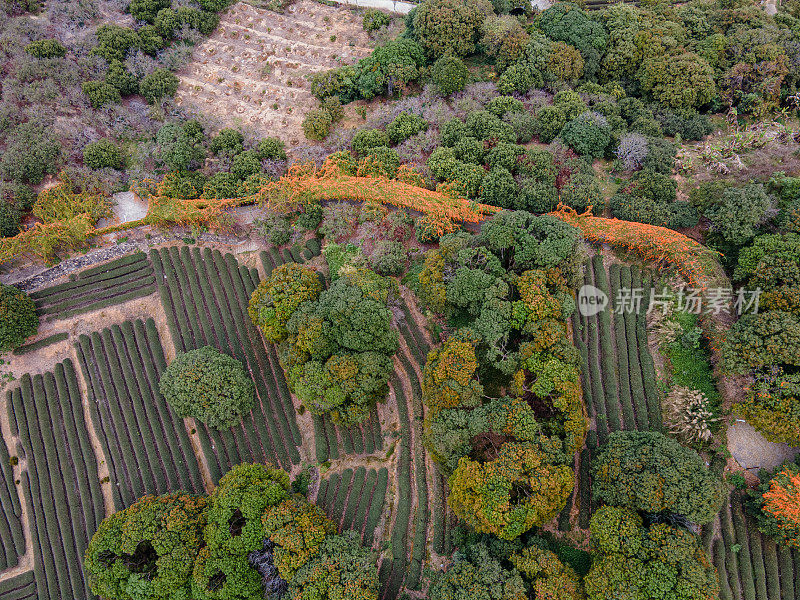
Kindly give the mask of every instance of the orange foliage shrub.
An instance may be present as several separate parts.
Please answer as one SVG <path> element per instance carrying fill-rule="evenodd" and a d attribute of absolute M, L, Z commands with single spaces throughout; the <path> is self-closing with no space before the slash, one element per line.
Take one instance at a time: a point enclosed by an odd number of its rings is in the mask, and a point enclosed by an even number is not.
<path fill-rule="evenodd" d="M 268 183 L 255 195 L 261 203 L 276 211 L 291 210 L 322 200 L 372 202 L 404 208 L 424 213 L 432 229 L 439 235 L 452 231 L 456 222 L 478 223 L 486 216 L 498 211 L 496 207 L 474 203 L 456 196 L 450 188 L 443 187 L 433 192 L 422 187 L 419 175 L 406 166 L 401 166 L 397 176 L 393 180 L 383 176 L 362 177 L 346 173 L 336 162 L 328 160 L 319 169 L 312 164 L 294 165 L 279 181 Z"/>
<path fill-rule="evenodd" d="M 674 267 L 684 276 L 691 286 L 704 289 L 718 276 L 718 270 L 713 258 L 713 252 L 699 243 L 682 234 L 667 228 L 634 222 L 592 216 L 590 212 L 580 214 L 560 203 L 556 210 L 551 214 L 580 229 L 588 242 L 608 244 L 614 247 L 627 249 L 634 252 L 644 260 L 660 266 Z"/>

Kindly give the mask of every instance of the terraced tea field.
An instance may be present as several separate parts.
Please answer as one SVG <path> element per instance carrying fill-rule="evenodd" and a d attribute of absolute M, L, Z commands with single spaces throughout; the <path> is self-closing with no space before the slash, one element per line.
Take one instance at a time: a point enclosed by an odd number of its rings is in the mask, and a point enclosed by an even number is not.
<path fill-rule="evenodd" d="M 333 7 L 310 0 L 301 0 L 292 4 L 281 14 L 257 8 L 244 2 L 237 3 L 223 16 L 220 24 L 211 36 L 198 45 L 191 63 L 178 73 L 181 81 L 175 101 L 184 108 L 193 108 L 217 119 L 228 126 L 243 124 L 260 133 L 280 137 L 290 148 L 306 144 L 301 127 L 304 114 L 317 103 L 310 91 L 307 76 L 320 71 L 355 62 L 369 53 L 369 39 L 363 29 L 359 14 L 346 9 Z"/>
<path fill-rule="evenodd" d="M 289 390 L 275 347 L 265 343 L 246 313 L 249 297 L 261 279 L 287 260 L 322 265 L 319 242 L 315 238 L 287 248 L 271 248 L 249 255 L 247 267 L 232 254 L 195 246 L 168 246 L 139 252 L 85 269 L 33 294 L 39 312 L 48 319 L 48 330 L 21 350 L 13 364 L 36 366 L 35 372 L 23 375 L 4 395 L 1 410 L 9 415 L 0 446 L 0 533 L 4 542 L 0 560 L 0 600 L 91 598 L 80 562 L 87 543 L 104 516 L 132 504 L 137 497 L 180 490 L 207 492 L 231 466 L 243 462 L 269 462 L 297 474 L 305 465 L 320 465 L 322 475 L 311 493 L 341 530 L 355 529 L 366 543 L 381 551 L 380 565 L 383 599 L 395 599 L 406 590 L 426 590 L 425 568 L 451 551 L 448 534 L 455 521 L 445 502 L 446 484 L 422 445 L 423 410 L 420 371 L 431 345 L 412 295 L 406 289 L 396 311 L 401 339 L 388 399 L 361 426 L 345 428 L 301 410 Z M 227 430 L 210 429 L 192 419 L 180 420 L 158 391 L 159 377 L 176 353 L 211 345 L 241 360 L 255 382 L 257 405 L 237 426 Z M 126 316 L 109 322 L 107 314 Z"/>

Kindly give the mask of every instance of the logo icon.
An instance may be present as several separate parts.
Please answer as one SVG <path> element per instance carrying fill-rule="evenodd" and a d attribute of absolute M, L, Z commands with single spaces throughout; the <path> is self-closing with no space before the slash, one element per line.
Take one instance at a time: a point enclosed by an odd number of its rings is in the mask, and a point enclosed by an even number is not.
<path fill-rule="evenodd" d="M 578 309 L 581 315 L 588 317 L 594 316 L 603 311 L 608 305 L 609 301 L 608 297 L 603 291 L 592 285 L 582 285 L 577 295 Z"/>

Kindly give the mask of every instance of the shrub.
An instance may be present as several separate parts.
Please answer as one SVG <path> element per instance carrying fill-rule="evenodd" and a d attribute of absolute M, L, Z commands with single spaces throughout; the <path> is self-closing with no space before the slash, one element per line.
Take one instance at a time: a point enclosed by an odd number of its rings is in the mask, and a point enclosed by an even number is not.
<path fill-rule="evenodd" d="M 329 111 L 323 108 L 309 110 L 302 124 L 304 134 L 307 139 L 315 141 L 323 141 L 329 134 L 334 121 L 333 117 Z"/>
<path fill-rule="evenodd" d="M 368 8 L 364 13 L 362 24 L 364 30 L 368 32 L 374 32 L 390 24 L 391 20 L 389 16 L 382 11 L 372 8 Z"/>
<path fill-rule="evenodd" d="M 149 103 L 154 104 L 164 97 L 171 97 L 175 95 L 179 84 L 179 78 L 173 73 L 163 68 L 159 68 L 142 78 L 139 84 L 139 90 L 141 94 Z"/>
<path fill-rule="evenodd" d="M 192 570 L 194 562 L 203 544 L 203 529 L 205 525 L 206 498 L 181 492 L 158 496 L 145 496 L 126 509 L 112 514 L 103 520 L 87 547 L 84 562 L 84 567 L 92 593 L 110 600 L 129 600 L 133 597 L 149 600 L 170 598 L 177 594 L 187 598 L 191 597 Z"/>
<path fill-rule="evenodd" d="M 554 42 L 551 46 L 550 52 L 548 56 L 546 70 L 548 74 L 557 80 L 566 82 L 579 80 L 583 74 L 585 62 L 580 52 L 572 46 L 563 42 Z"/>
<path fill-rule="evenodd" d="M 430 600 L 448 600 L 465 597 L 473 597 L 485 600 L 524 600 L 528 597 L 525 583 L 516 570 L 507 569 L 496 559 L 490 556 L 487 546 L 483 544 L 474 544 L 455 553 L 451 564 L 447 571 L 439 575 L 432 583 L 429 594 Z"/>
<path fill-rule="evenodd" d="M 598 158 L 603 156 L 611 138 L 611 130 L 605 117 L 595 112 L 585 112 L 565 125 L 559 135 L 564 141 L 580 155 Z"/>
<path fill-rule="evenodd" d="M 486 150 L 483 142 L 473 137 L 467 136 L 457 141 L 453 147 L 453 151 L 457 160 L 476 165 L 483 165 L 486 155 Z"/>
<path fill-rule="evenodd" d="M 484 33 L 481 42 L 487 55 L 494 58 L 498 71 L 502 72 L 510 65 L 516 62 L 523 57 L 529 36 L 518 20 L 513 16 L 509 15 L 489 16 L 483 23 Z"/>
<path fill-rule="evenodd" d="M 500 142 L 487 153 L 486 161 L 490 169 L 503 168 L 512 173 L 516 170 L 517 157 L 525 153 L 524 148 L 515 144 Z"/>
<path fill-rule="evenodd" d="M 512 143 L 516 141 L 515 135 L 510 126 L 488 111 L 476 111 L 469 114 L 465 122 L 465 126 L 471 135 L 480 140 L 485 140 L 504 141 Z"/>
<path fill-rule="evenodd" d="M 0 199 L 0 237 L 12 237 L 18 234 L 20 230 L 21 213 L 14 203 L 4 199 Z"/>
<path fill-rule="evenodd" d="M 427 130 L 428 124 L 426 121 L 417 115 L 411 114 L 404 111 L 397 116 L 387 127 L 386 132 L 392 143 L 397 144 L 423 131 Z"/>
<path fill-rule="evenodd" d="M 556 106 L 545 106 L 536 113 L 536 135 L 542 143 L 550 143 L 557 137 L 565 125 L 567 120 L 564 111 L 560 108 Z"/>
<path fill-rule="evenodd" d="M 509 65 L 499 78 L 497 87 L 499 92 L 503 94 L 510 94 L 514 92 L 523 93 L 527 93 L 530 89 L 541 87 L 544 83 L 541 70 L 536 68 L 526 61 L 522 61 Z"/>
<path fill-rule="evenodd" d="M 274 137 L 268 137 L 259 141 L 256 147 L 257 156 L 261 160 L 286 160 L 287 156 L 284 142 Z"/>
<path fill-rule="evenodd" d="M 240 131 L 230 128 L 224 128 L 210 141 L 210 150 L 216 155 L 235 156 L 244 150 L 243 141 L 244 143 L 244 136 Z"/>
<path fill-rule="evenodd" d="M 34 185 L 41 183 L 47 173 L 52 174 L 56 172 L 56 165 L 61 152 L 61 147 L 48 130 L 44 124 L 32 121 L 17 126 L 6 135 L 6 147 L 0 158 L 0 174 L 3 178 L 20 183 L 29 183 Z"/>
<path fill-rule="evenodd" d="M 480 199 L 481 203 L 487 204 L 504 208 L 511 208 L 516 205 L 517 187 L 512 175 L 506 168 L 498 167 L 489 172 L 483 179 L 480 192 Z"/>
<path fill-rule="evenodd" d="M 181 417 L 194 417 L 211 427 L 220 428 L 231 428 L 239 422 L 242 415 L 250 410 L 255 403 L 254 386 L 242 363 L 210 346 L 177 355 L 164 372 L 159 383 L 160 392 Z"/>
<path fill-rule="evenodd" d="M 92 106 L 97 109 L 107 104 L 117 103 L 121 101 L 120 91 L 112 85 L 103 81 L 87 81 L 82 83 L 81 88 L 83 92 L 87 97 Z"/>
<path fill-rule="evenodd" d="M 41 40 L 37 40 L 30 43 L 25 47 L 25 52 L 37 58 L 60 58 L 66 56 L 66 49 L 57 39 L 45 39 Z"/>
<path fill-rule="evenodd" d="M 106 59 L 110 63 L 115 60 L 124 62 L 129 51 L 140 48 L 141 41 L 137 32 L 132 29 L 112 24 L 104 24 L 97 28 L 96 35 L 99 45 L 92 49 L 92 53 L 100 56 Z"/>
<path fill-rule="evenodd" d="M 714 71 L 705 59 L 691 52 L 687 52 L 678 56 L 672 56 L 662 53 L 647 59 L 643 62 L 639 77 L 644 91 L 649 93 L 654 99 L 672 108 L 694 108 L 702 106 L 710 102 L 716 91 L 714 79 Z"/>
<path fill-rule="evenodd" d="M 581 600 L 585 598 L 580 577 L 571 566 L 563 563 L 556 554 L 548 550 L 532 545 L 510 556 L 511 562 L 536 591 L 536 598 L 557 598 L 563 600 Z"/>
<path fill-rule="evenodd" d="M 754 515 L 758 523 L 759 530 L 772 537 L 780 544 L 792 548 L 800 548 L 800 478 L 800 461 L 785 463 L 773 471 L 764 471 L 759 474 L 761 482 L 757 488 L 749 492 L 750 500 L 748 504 L 749 512 Z"/>
<path fill-rule="evenodd" d="M 240 181 L 234 174 L 222 172 L 214 175 L 207 180 L 203 188 L 202 197 L 207 199 L 218 198 L 236 198 L 239 194 Z"/>
<path fill-rule="evenodd" d="M 445 55 L 437 59 L 432 66 L 430 71 L 431 79 L 434 84 L 442 95 L 449 95 L 463 90 L 470 79 L 470 74 L 464 62 L 458 57 L 449 55 Z"/>
<path fill-rule="evenodd" d="M 124 165 L 124 158 L 122 150 L 106 138 L 90 143 L 84 147 L 83 154 L 84 164 L 93 169 L 111 168 L 114 169 L 122 169 Z"/>
<path fill-rule="evenodd" d="M 612 433 L 607 444 L 601 450 L 593 461 L 593 492 L 605 503 L 651 514 L 664 513 L 677 516 L 698 524 L 708 523 L 715 517 L 725 499 L 725 489 L 721 480 L 707 469 L 703 461 L 695 451 L 685 447 L 659 433 L 649 432 L 625 431 Z"/>
<path fill-rule="evenodd" d="M 261 282 L 252 295 L 248 307 L 248 313 L 252 321 L 262 332 L 269 342 L 282 342 L 287 336 L 286 326 L 291 316 L 303 302 L 315 301 L 322 290 L 322 285 L 312 269 L 293 263 L 288 263 L 275 268 L 268 279 Z"/>
<path fill-rule="evenodd" d="M 171 0 L 131 0 L 127 8 L 128 12 L 136 19 L 152 23 L 154 22 L 159 11 L 170 7 Z"/>
<path fill-rule="evenodd" d="M 665 175 L 671 175 L 673 170 L 677 149 L 676 145 L 661 137 L 649 137 L 647 140 L 648 151 L 642 165 L 643 169 L 653 171 Z"/>
<path fill-rule="evenodd" d="M 114 60 L 110 63 L 108 72 L 105 77 L 105 83 L 111 85 L 117 89 L 121 96 L 125 96 L 136 93 L 139 88 L 139 83 L 136 77 L 126 69 L 125 65 L 119 61 Z"/>
<path fill-rule="evenodd" d="M 86 215 L 92 223 L 103 217 L 108 216 L 110 212 L 110 207 L 107 197 L 101 192 L 91 187 L 85 189 L 78 184 L 62 174 L 63 181 L 40 192 L 32 208 L 33 214 L 45 223 L 53 223 L 61 221 L 67 221 L 79 215 Z"/>
<path fill-rule="evenodd" d="M 370 258 L 373 267 L 375 271 L 382 275 L 390 276 L 401 275 L 405 270 L 407 259 L 406 250 L 401 242 L 390 240 L 383 240 L 376 243 Z"/>
<path fill-rule="evenodd" d="M 664 109 L 656 113 L 655 117 L 660 122 L 664 135 L 672 137 L 678 135 L 684 140 L 697 141 L 701 140 L 713 131 L 713 127 L 708 116 L 700 114 L 695 110 L 689 109 L 678 109 L 674 110 Z"/>
<path fill-rule="evenodd" d="M 414 34 L 430 58 L 435 59 L 445 55 L 462 56 L 472 54 L 478 41 L 485 18 L 493 12 L 491 4 L 485 0 L 428 0 L 419 5 L 413 13 L 412 22 Z"/>
<path fill-rule="evenodd" d="M 755 235 L 757 225 L 764 220 L 765 215 L 771 204 L 771 200 L 761 184 L 748 184 L 741 187 L 727 187 L 720 198 L 705 210 L 704 214 L 710 221 L 710 231 L 722 237 L 724 241 L 737 246 L 745 245 Z"/>
<path fill-rule="evenodd" d="M 524 104 L 519 100 L 510 96 L 499 96 L 493 99 L 486 105 L 486 110 L 495 115 L 501 118 L 507 113 L 521 113 L 525 111 Z"/>
<path fill-rule="evenodd" d="M 156 134 L 157 156 L 170 170 L 186 170 L 198 165 L 205 158 L 205 151 L 202 145 L 204 138 L 202 128 L 195 127 L 194 122 L 190 121 L 182 125 L 175 123 L 168 123 L 162 126 Z"/>
<path fill-rule="evenodd" d="M 394 178 L 397 174 L 400 164 L 399 154 L 394 149 L 382 146 L 369 149 L 366 155 L 360 162 L 358 168 L 358 174 L 361 176 L 382 176 L 390 178 Z"/>
<path fill-rule="evenodd" d="M 319 204 L 310 204 L 305 206 L 303 211 L 298 217 L 295 223 L 295 226 L 301 229 L 314 230 L 319 226 L 322 221 L 323 215 L 323 207 Z"/>
<path fill-rule="evenodd" d="M 243 180 L 250 176 L 262 172 L 262 163 L 256 150 L 248 150 L 236 154 L 233 158 L 231 166 L 231 173 L 238 178 Z"/>
<path fill-rule="evenodd" d="M 39 321 L 33 300 L 18 288 L 0 283 L 0 351 L 9 351 L 22 345 L 26 339 L 37 332 Z"/>
<path fill-rule="evenodd" d="M 204 10 L 212 12 L 219 12 L 224 10 L 233 3 L 233 0 L 198 0 L 199 4 Z"/>
<path fill-rule="evenodd" d="M 503 117 L 503 121 L 510 125 L 516 137 L 516 141 L 521 144 L 526 144 L 531 141 L 536 133 L 536 118 L 533 114 L 526 112 L 519 112 L 514 111 L 506 113 Z"/>
<path fill-rule="evenodd" d="M 352 149 L 356 156 L 361 157 L 365 156 L 368 152 L 371 149 L 383 146 L 388 146 L 390 142 L 389 137 L 386 132 L 376 129 L 365 129 L 357 132 L 354 136 L 351 145 Z"/>

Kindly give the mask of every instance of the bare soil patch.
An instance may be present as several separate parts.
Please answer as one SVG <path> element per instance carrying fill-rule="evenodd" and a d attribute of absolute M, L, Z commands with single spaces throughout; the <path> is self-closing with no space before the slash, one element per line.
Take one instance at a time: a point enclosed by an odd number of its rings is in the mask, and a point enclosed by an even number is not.
<path fill-rule="evenodd" d="M 290 149 L 307 143 L 301 127 L 304 115 L 318 103 L 311 93 L 307 75 L 355 62 L 370 53 L 370 40 L 362 26 L 360 14 L 345 8 L 329 6 L 309 0 L 299 0 L 280 14 L 240 2 L 233 6 L 223 17 L 216 31 L 195 50 L 192 62 L 178 72 L 181 82 L 176 97 L 177 104 L 198 111 L 216 120 L 223 126 L 245 126 L 261 134 L 279 137 Z"/>

